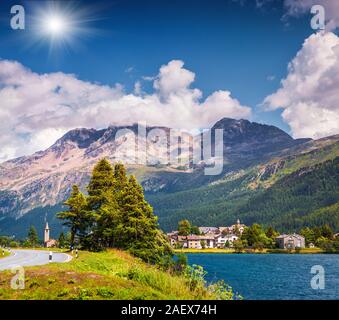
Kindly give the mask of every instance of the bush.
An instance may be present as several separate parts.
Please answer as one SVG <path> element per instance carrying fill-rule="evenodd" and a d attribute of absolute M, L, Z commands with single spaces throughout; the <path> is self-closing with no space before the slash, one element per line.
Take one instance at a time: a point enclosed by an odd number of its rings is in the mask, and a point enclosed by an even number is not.
<path fill-rule="evenodd" d="M 221 280 L 207 287 L 208 291 L 217 296 L 217 300 L 231 300 L 235 299 L 239 300 L 244 299 L 239 295 L 234 295 L 232 288 L 228 285 L 222 280 Z"/>
<path fill-rule="evenodd" d="M 179 274 L 183 273 L 186 269 L 188 264 L 187 256 L 184 254 L 178 254 L 177 257 L 176 261 L 174 263 L 173 268 L 174 272 Z"/>

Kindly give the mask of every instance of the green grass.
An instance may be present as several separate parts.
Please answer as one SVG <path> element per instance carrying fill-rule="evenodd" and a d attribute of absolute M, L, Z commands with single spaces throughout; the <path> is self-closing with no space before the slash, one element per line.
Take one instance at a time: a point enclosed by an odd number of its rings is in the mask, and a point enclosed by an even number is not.
<path fill-rule="evenodd" d="M 146 264 L 125 252 L 117 250 L 110 250 L 102 253 L 79 252 L 79 257 L 68 263 L 54 263 L 43 266 L 25 268 L 25 289 L 15 290 L 10 288 L 10 280 L 13 276 L 10 271 L 0 272 L 0 299 L 73 299 L 131 299 L 135 300 L 154 299 L 216 299 L 214 295 L 205 288 L 191 289 L 187 277 L 173 275 Z"/>
<path fill-rule="evenodd" d="M 0 259 L 3 258 L 4 258 L 10 255 L 10 252 L 9 252 L 5 250 L 4 253 L 4 255 L 2 249 L 0 249 Z"/>

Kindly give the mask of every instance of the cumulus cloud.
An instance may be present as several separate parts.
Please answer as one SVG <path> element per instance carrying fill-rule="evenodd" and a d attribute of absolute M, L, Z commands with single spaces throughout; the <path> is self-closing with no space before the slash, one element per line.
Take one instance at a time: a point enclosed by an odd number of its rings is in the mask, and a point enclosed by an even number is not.
<path fill-rule="evenodd" d="M 264 105 L 268 110 L 283 108 L 282 117 L 290 126 L 295 137 L 307 137 L 318 138 L 339 133 L 339 37 L 332 32 L 314 34 L 305 40 L 301 49 L 290 63 L 288 67 L 288 74 L 286 78 L 281 81 L 281 86 L 276 92 L 265 98 Z"/>
<path fill-rule="evenodd" d="M 109 86 L 79 80 L 75 75 L 61 73 L 37 74 L 16 61 L 0 60 L 0 161 L 34 152 L 47 147 L 69 130 L 76 127 L 89 127 L 102 128 L 111 125 L 126 125 L 141 121 L 146 121 L 148 125 L 160 125 L 186 129 L 204 128 L 209 127 L 222 117 L 245 118 L 250 117 L 251 109 L 240 104 L 236 99 L 232 98 L 230 91 L 218 91 L 213 93 L 203 101 L 201 90 L 191 87 L 195 78 L 195 73 L 184 68 L 184 63 L 179 60 L 174 60 L 161 67 L 157 76 L 153 78 L 154 93 L 145 94 L 142 90 L 140 81 L 136 83 L 133 93 L 126 93 L 121 85 Z"/>
<path fill-rule="evenodd" d="M 304 14 L 309 13 L 313 5 L 321 5 L 325 8 L 325 13 L 326 27 L 327 31 L 331 31 L 339 27 L 339 0 L 284 0 L 284 4 L 286 11 L 285 17 L 288 16 L 293 16 L 297 17 Z"/>

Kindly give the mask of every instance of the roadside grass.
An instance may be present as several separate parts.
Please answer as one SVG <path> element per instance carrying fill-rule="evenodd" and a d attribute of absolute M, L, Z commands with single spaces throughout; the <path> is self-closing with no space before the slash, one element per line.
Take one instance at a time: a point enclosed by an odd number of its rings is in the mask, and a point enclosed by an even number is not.
<path fill-rule="evenodd" d="M 14 290 L 9 287 L 13 274 L 9 271 L 0 272 L 0 299 L 30 299 L 37 300 L 44 299 L 48 300 L 53 299 L 95 300 L 110 299 L 138 300 L 153 299 L 168 299 L 172 300 L 181 299 L 215 299 L 216 297 L 205 289 L 190 289 L 188 280 L 181 276 L 173 275 L 146 264 L 125 252 L 117 250 L 109 250 L 105 252 L 96 253 L 79 251 L 79 256 L 68 263 L 53 263 L 44 266 L 30 267 L 25 268 L 25 289 Z"/>
<path fill-rule="evenodd" d="M 11 253 L 6 250 L 2 251 L 2 249 L 0 249 L 0 259 L 3 258 L 4 258 L 10 255 L 10 254 Z"/>

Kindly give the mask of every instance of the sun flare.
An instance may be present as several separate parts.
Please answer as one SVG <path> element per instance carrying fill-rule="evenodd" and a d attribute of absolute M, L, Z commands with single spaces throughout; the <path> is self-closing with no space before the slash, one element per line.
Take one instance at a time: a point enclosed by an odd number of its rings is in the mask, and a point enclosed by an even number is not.
<path fill-rule="evenodd" d="M 101 19 L 97 13 L 93 13 L 88 6 L 80 6 L 78 1 L 68 0 L 70 1 L 62 1 L 45 2 L 42 5 L 33 3 L 32 6 L 30 20 L 30 45 L 33 46 L 42 45 L 40 46 L 49 45 L 49 54 L 55 53 L 58 54 L 62 51 L 76 50 L 82 47 L 82 41 L 90 37 L 100 34 L 100 31 L 93 27 L 94 22 Z"/>
<path fill-rule="evenodd" d="M 67 27 L 67 23 L 63 17 L 59 16 L 52 16 L 47 18 L 46 17 L 45 25 L 46 31 L 51 34 L 54 35 L 60 35 L 64 32 L 66 32 Z"/>

